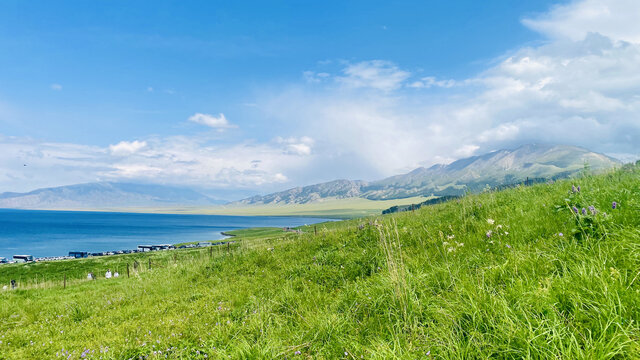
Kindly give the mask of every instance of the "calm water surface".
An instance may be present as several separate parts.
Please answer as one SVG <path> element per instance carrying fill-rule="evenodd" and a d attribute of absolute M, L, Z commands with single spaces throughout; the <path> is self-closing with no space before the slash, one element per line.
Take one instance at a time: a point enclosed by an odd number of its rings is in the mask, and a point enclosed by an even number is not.
<path fill-rule="evenodd" d="M 8 210 L 0 209 L 0 257 L 10 258 L 15 254 L 27 254 L 38 257 L 67 255 L 69 251 L 83 251 L 94 252 L 133 249 L 142 244 L 157 244 L 215 240 L 224 238 L 221 232 L 236 229 L 255 227 L 291 227 L 328 221 L 320 218 L 199 215 L 149 214 L 56 211 Z"/>

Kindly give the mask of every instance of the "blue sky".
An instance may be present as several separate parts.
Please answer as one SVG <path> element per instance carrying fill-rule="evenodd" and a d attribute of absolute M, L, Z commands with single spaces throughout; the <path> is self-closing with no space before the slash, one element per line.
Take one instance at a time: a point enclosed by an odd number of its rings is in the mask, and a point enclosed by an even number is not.
<path fill-rule="evenodd" d="M 164 135 L 198 130 L 181 128 L 180 122 L 195 112 L 224 113 L 239 124 L 257 127 L 256 132 L 244 127 L 247 136 L 262 139 L 267 136 L 259 115 L 245 109 L 259 89 L 300 80 L 304 71 L 311 69 L 328 71 L 336 68 L 338 62 L 383 59 L 439 77 L 465 77 L 477 72 L 489 61 L 515 46 L 540 39 L 539 35 L 519 24 L 524 15 L 545 10 L 548 5 L 543 2 L 492 1 L 488 6 L 475 1 L 345 2 L 191 2 L 185 7 L 182 2 L 38 1 L 34 2 L 8 1 L 0 5 L 0 48 L 5 55 L 0 58 L 2 100 L 25 112 L 19 120 L 1 129 L 7 135 L 30 136 L 50 141 L 86 142 L 106 146 L 123 138 L 146 136 L 150 133 Z M 51 84 L 59 84 L 63 91 L 52 91 Z"/>
<path fill-rule="evenodd" d="M 564 142 L 630 158 L 637 155 L 637 141 L 619 137 L 639 132 L 634 122 L 617 120 L 635 115 L 634 86 L 622 81 L 600 86 L 606 60 L 615 63 L 616 79 L 633 78 L 638 29 L 628 15 L 638 9 L 633 1 L 446 1 L 204 2 L 122 1 L 6 1 L 0 3 L 0 147 L 8 149 L 0 159 L 0 191 L 23 191 L 38 187 L 102 180 L 177 183 L 215 190 L 263 192 L 335 178 L 372 179 L 524 142 Z M 578 123 L 587 127 L 569 136 L 558 136 Z M 565 124 L 551 137 L 546 124 Z M 566 62 L 587 64 L 585 68 L 557 65 Z M 589 135 L 604 128 L 607 134 L 598 138 Z M 521 68 L 538 62 L 547 68 Z M 586 83 L 575 89 L 575 77 Z M 578 75 L 587 68 L 590 72 L 586 79 Z M 521 93 L 529 85 L 536 94 Z M 540 106 L 549 106 L 549 113 L 540 113 Z"/>

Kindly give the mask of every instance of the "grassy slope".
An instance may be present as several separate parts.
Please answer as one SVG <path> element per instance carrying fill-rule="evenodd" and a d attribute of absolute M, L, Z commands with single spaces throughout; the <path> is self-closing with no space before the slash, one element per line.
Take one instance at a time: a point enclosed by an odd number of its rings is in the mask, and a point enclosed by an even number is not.
<path fill-rule="evenodd" d="M 580 179 L 581 193 L 571 195 L 568 181 L 471 196 L 416 211 L 372 219 L 319 224 L 317 237 L 308 226 L 307 234 L 249 238 L 243 241 L 241 235 L 229 255 L 224 251 L 208 254 L 206 249 L 180 253 L 184 258 L 174 263 L 168 252 L 158 266 L 130 278 L 78 282 L 64 290 L 60 287 L 0 292 L 0 358 L 53 358 L 64 349 L 77 359 L 86 348 L 90 358 L 128 358 L 140 356 L 179 358 L 294 358 L 424 358 L 428 352 L 435 358 L 555 358 L 576 359 L 639 358 L 640 350 L 640 169 L 629 168 L 610 174 Z M 596 206 L 598 215 L 574 215 L 567 205 Z M 611 209 L 612 200 L 620 203 L 619 209 Z"/>
<path fill-rule="evenodd" d="M 334 199 L 327 199 L 322 201 L 305 204 L 251 205 L 224 206 L 182 208 L 141 208 L 109 209 L 109 211 L 143 212 L 154 213 L 189 214 L 227 215 L 248 216 L 295 216 L 318 217 L 340 219 L 346 219 L 380 214 L 382 210 L 397 205 L 417 204 L 430 198 L 419 196 L 409 198 L 379 201 L 360 198 Z"/>

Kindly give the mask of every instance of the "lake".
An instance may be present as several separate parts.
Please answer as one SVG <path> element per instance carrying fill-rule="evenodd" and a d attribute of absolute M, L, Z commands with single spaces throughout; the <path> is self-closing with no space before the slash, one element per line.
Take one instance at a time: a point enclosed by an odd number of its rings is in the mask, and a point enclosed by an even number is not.
<path fill-rule="evenodd" d="M 125 213 L 58 211 L 16 210 L 0 209 L 0 256 L 9 259 L 16 254 L 28 254 L 36 257 L 59 256 L 67 255 L 69 251 L 81 251 L 96 252 L 135 249 L 142 244 L 172 244 L 184 242 L 216 240 L 224 238 L 221 232 L 237 229 L 253 227 L 292 227 L 326 221 L 330 219 L 293 217 L 195 215 Z"/>

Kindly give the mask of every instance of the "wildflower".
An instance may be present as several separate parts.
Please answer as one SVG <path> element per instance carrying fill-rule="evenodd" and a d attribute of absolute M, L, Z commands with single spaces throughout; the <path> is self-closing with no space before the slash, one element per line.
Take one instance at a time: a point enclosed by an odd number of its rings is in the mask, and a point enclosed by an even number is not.
<path fill-rule="evenodd" d="M 486 233 L 486 237 L 489 238 L 491 238 L 492 234 L 492 231 L 490 230 Z"/>
<path fill-rule="evenodd" d="M 573 193 L 577 192 L 577 187 L 576 189 L 575 185 L 572 185 L 572 191 Z"/>
<path fill-rule="evenodd" d="M 449 235 L 448 234 L 447 239 L 451 240 L 451 239 L 455 238 L 455 235 L 451 234 L 453 235 Z"/>
<path fill-rule="evenodd" d="M 613 203 L 612 201 L 612 209 L 616 209 L 618 204 L 617 203 L 615 200 Z"/>
<path fill-rule="evenodd" d="M 579 209 L 575 206 L 573 206 L 572 209 L 574 212 L 574 213 L 578 214 L 579 213 Z"/>
<path fill-rule="evenodd" d="M 458 243 L 457 246 L 459 247 L 463 247 L 464 245 L 464 243 Z"/>
<path fill-rule="evenodd" d="M 456 250 L 452 247 L 451 247 L 447 249 L 449 253 L 450 252 L 454 252 L 452 251 Z"/>
<path fill-rule="evenodd" d="M 594 206 L 589 206 L 588 208 L 590 212 L 592 215 L 596 215 L 597 212 Z"/>
<path fill-rule="evenodd" d="M 508 244 L 506 244 L 506 247 L 510 249 L 511 249 L 511 246 Z"/>
<path fill-rule="evenodd" d="M 578 193 L 579 192 L 581 191 L 581 187 L 579 185 L 577 188 Z"/>
<path fill-rule="evenodd" d="M 496 222 L 494 220 L 489 218 L 488 220 L 487 218 L 487 223 L 491 225 L 492 225 Z"/>
<path fill-rule="evenodd" d="M 563 237 L 563 233 L 561 232 L 557 234 L 559 235 L 557 236 Z"/>
<path fill-rule="evenodd" d="M 298 350 L 297 352 L 296 350 L 294 354 L 297 355 L 301 355 L 301 351 Z"/>
<path fill-rule="evenodd" d="M 584 208 L 582 208 L 582 215 L 587 215 L 587 210 Z"/>
<path fill-rule="evenodd" d="M 502 229 L 503 227 L 504 226 L 500 224 L 495 227 L 498 229 Z"/>

